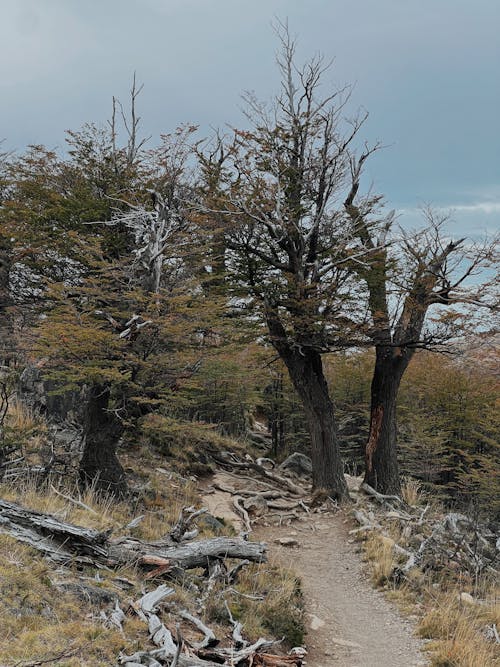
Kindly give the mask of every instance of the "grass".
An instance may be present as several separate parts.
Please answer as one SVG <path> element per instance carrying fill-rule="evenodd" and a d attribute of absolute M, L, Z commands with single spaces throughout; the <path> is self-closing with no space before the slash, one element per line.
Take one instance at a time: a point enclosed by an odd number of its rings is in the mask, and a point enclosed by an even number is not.
<path fill-rule="evenodd" d="M 500 646 L 492 641 L 488 641 L 485 636 L 488 626 L 495 625 L 500 628 L 500 588 L 492 588 L 484 605 L 472 605 L 463 603 L 456 591 L 435 594 L 430 597 L 432 603 L 420 623 L 418 630 L 419 636 L 432 640 L 428 647 L 431 653 L 431 663 L 433 667 L 491 667 L 500 665 Z"/>
<path fill-rule="evenodd" d="M 119 595 L 123 609 L 127 609 L 128 601 L 142 596 L 145 584 L 133 567 L 120 571 L 99 570 L 99 580 L 95 579 L 96 571 L 92 568 L 58 568 L 42 558 L 39 553 L 0 533 L 0 666 L 11 667 L 47 660 L 64 667 L 98 667 L 114 664 L 120 651 L 130 653 L 149 647 L 145 624 L 131 616 L 125 622 L 125 637 L 116 629 L 106 627 L 99 615 L 102 609 L 66 590 L 60 590 L 61 583 L 84 583 Z M 165 535 L 178 517 L 182 507 L 200 504 L 195 480 L 182 478 L 155 449 L 141 445 L 122 454 L 122 461 L 135 491 L 133 503 L 115 503 L 105 499 L 91 489 L 82 494 L 71 484 L 61 485 L 58 477 L 40 484 L 36 478 L 0 484 L 0 498 L 57 516 L 61 520 L 100 530 L 113 529 L 113 537 L 128 534 L 146 541 L 158 539 Z M 242 569 L 239 579 L 228 592 L 225 584 L 217 585 L 208 601 L 205 617 L 219 637 L 226 638 L 230 635 L 224 599 L 228 601 L 233 614 L 243 623 L 245 636 L 252 640 L 262 636 L 269 638 L 285 638 L 289 645 L 301 645 L 304 633 L 302 600 L 299 586 L 294 574 L 273 564 L 252 564 Z M 197 570 L 186 572 L 182 581 L 169 582 L 176 591 L 168 603 L 198 613 L 196 600 L 203 573 Z M 134 587 L 124 593 L 115 580 L 124 576 Z M 200 520 L 200 537 L 213 536 L 213 529 Z M 145 516 L 136 528 L 127 529 L 126 524 L 139 515 Z M 183 623 L 181 629 L 184 636 L 192 636 L 193 628 Z M 165 617 L 172 630 L 177 619 L 165 612 Z M 223 532 L 233 534 L 232 526 L 226 526 Z M 156 581 L 145 585 L 152 589 Z"/>
<path fill-rule="evenodd" d="M 193 421 L 184 421 L 178 420 L 158 414 L 150 414 L 145 417 L 141 426 L 143 437 L 148 444 L 152 444 L 162 455 L 168 457 L 176 471 L 184 475 L 194 474 L 201 476 L 209 474 L 214 471 L 211 461 L 212 455 L 225 451 L 244 452 L 244 446 L 230 438 L 217 433 L 216 425 Z"/>
<path fill-rule="evenodd" d="M 403 478 L 401 486 L 401 496 L 404 501 L 411 506 L 415 506 L 421 502 L 423 495 L 422 489 L 422 485 L 420 481 L 414 478 L 408 476 Z"/>
<path fill-rule="evenodd" d="M 303 645 L 305 632 L 303 600 L 299 581 L 292 571 L 272 563 L 262 565 L 250 565 L 243 569 L 236 584 L 228 591 L 221 587 L 215 589 L 208 602 L 206 612 L 207 621 L 221 623 L 229 617 L 224 602 L 226 601 L 234 618 L 243 624 L 244 634 L 251 641 L 255 641 L 260 637 L 272 637 L 283 638 L 286 646 L 291 647 Z"/>
<path fill-rule="evenodd" d="M 56 663 L 68 667 L 97 667 L 114 664 L 120 650 L 135 650 L 139 645 L 139 626 L 127 628 L 127 640 L 116 630 L 106 628 L 99 616 L 99 611 L 69 593 L 62 593 L 57 586 L 57 577 L 51 565 L 42 559 L 31 549 L 4 535 L 0 535 L 0 626 L 2 630 L 0 638 L 0 664 L 7 666 L 21 665 L 37 660 L 47 660 L 60 654 L 75 653 Z"/>
<path fill-rule="evenodd" d="M 396 562 L 393 553 L 393 541 L 375 533 L 371 533 L 367 538 L 365 544 L 365 553 L 366 559 L 371 563 L 371 576 L 373 583 L 377 586 L 382 586 L 386 584 L 390 581 Z"/>
<path fill-rule="evenodd" d="M 466 572 L 446 570 L 438 575 L 431 571 L 423 572 L 417 568 L 410 571 L 405 579 L 399 581 L 394 578 L 394 571 L 398 562 L 392 547 L 394 541 L 402 546 L 406 546 L 404 534 L 398 529 L 387 526 L 386 533 L 388 537 L 374 531 L 361 536 L 365 558 L 370 567 L 372 579 L 376 586 L 383 588 L 390 599 L 395 602 L 404 613 L 419 618 L 418 635 L 428 641 L 427 648 L 431 667 L 500 667 L 500 646 L 486 636 L 489 627 L 493 625 L 500 629 L 500 586 L 485 575 L 477 582 Z M 403 486 L 403 498 L 409 504 L 415 506 L 422 502 L 422 495 L 420 486 L 407 479 Z M 463 592 L 472 594 L 477 603 L 468 603 L 459 596 Z"/>

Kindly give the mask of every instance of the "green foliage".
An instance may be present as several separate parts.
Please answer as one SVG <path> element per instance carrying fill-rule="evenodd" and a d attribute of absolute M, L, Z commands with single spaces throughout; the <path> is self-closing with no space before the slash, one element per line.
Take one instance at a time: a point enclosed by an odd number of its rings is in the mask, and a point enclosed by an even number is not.
<path fill-rule="evenodd" d="M 407 470 L 421 477 L 432 489 L 461 504 L 471 506 L 492 516 L 500 514 L 500 478 L 498 474 L 500 459 L 500 422 L 498 414 L 498 385 L 494 372 L 478 358 L 466 360 L 449 360 L 437 355 L 423 353 L 416 358 L 408 378 L 402 385 L 401 411 L 407 427 L 401 438 L 406 450 L 410 449 L 418 455 L 408 459 Z"/>

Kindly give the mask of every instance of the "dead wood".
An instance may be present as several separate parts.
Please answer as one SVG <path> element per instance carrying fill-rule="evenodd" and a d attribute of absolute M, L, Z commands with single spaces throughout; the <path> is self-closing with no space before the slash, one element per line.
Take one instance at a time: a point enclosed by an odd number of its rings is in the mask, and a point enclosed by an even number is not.
<path fill-rule="evenodd" d="M 229 467 L 242 470 L 246 469 L 254 471 L 261 477 L 266 480 L 273 482 L 275 486 L 286 488 L 289 493 L 296 496 L 305 496 L 307 491 L 290 480 L 263 467 L 252 461 L 238 462 L 233 460 L 221 459 L 216 460 L 225 467 L 229 466 Z M 255 483 L 256 479 L 248 478 Z"/>
<path fill-rule="evenodd" d="M 242 489 L 235 489 L 217 482 L 213 484 L 213 488 L 232 495 L 238 495 L 248 497 L 254 497 L 256 496 L 261 497 L 267 500 L 271 500 L 283 498 L 289 496 L 286 492 L 274 490 L 261 491 Z"/>
<path fill-rule="evenodd" d="M 240 496 L 235 496 L 233 499 L 233 506 L 236 512 L 242 519 L 244 523 L 247 532 L 250 533 L 252 529 L 250 520 L 249 515 L 243 504 L 243 498 Z"/>
<path fill-rule="evenodd" d="M 235 620 L 232 614 L 229 606 L 226 600 L 224 603 L 226 610 L 228 614 L 229 621 L 233 628 L 232 637 L 235 644 L 236 648 L 240 649 L 248 646 L 248 642 L 244 640 L 242 634 L 243 626 L 240 622 Z"/>
<path fill-rule="evenodd" d="M 214 632 L 209 628 L 198 618 L 189 613 L 187 610 L 182 610 L 177 614 L 183 619 L 188 621 L 198 629 L 204 636 L 203 642 L 193 643 L 191 644 L 194 649 L 202 649 L 208 647 L 214 647 L 220 642 L 216 637 Z"/>
<path fill-rule="evenodd" d="M 177 543 L 191 539 L 197 536 L 198 532 L 196 528 L 194 530 L 190 530 L 191 526 L 197 517 L 207 512 L 207 508 L 204 508 L 197 510 L 193 507 L 182 508 L 177 522 L 170 531 L 169 535 L 172 540 Z"/>
<path fill-rule="evenodd" d="M 7 534 L 14 538 L 35 548 L 59 563 L 71 561 L 83 563 L 104 563 L 108 554 L 108 544 L 110 531 L 100 532 L 63 522 L 50 515 L 35 511 L 26 509 L 16 504 L 0 500 L 0 532 Z"/>
<path fill-rule="evenodd" d="M 260 562 L 265 560 L 265 545 L 236 538 L 219 537 L 188 543 L 172 544 L 170 538 L 156 542 L 145 542 L 131 538 L 110 539 L 110 531 L 101 532 L 63 522 L 50 515 L 27 509 L 13 503 L 0 500 L 0 532 L 8 535 L 37 549 L 56 562 L 61 563 L 77 562 L 113 568 L 136 563 L 144 571 L 150 571 L 158 568 L 179 567 L 183 569 L 206 567 L 211 560 L 216 559 L 232 558 Z"/>
<path fill-rule="evenodd" d="M 360 488 L 366 493 L 382 504 L 387 504 L 390 502 L 395 502 L 403 506 L 405 505 L 404 501 L 400 497 L 396 495 L 390 495 L 382 494 L 378 492 L 368 484 L 365 481 Z"/>
<path fill-rule="evenodd" d="M 130 667 L 146 665 L 150 667 L 160 666 L 166 663 L 172 667 L 216 667 L 220 665 L 245 665 L 258 664 L 279 667 L 280 663 L 276 663 L 262 661 L 258 663 L 254 662 L 258 655 L 265 659 L 268 654 L 262 652 L 268 651 L 276 642 L 261 638 L 251 645 L 243 639 L 241 633 L 242 627 L 240 623 L 234 620 L 226 603 L 226 608 L 233 627 L 233 638 L 235 645 L 229 648 L 216 646 L 218 642 L 213 632 L 199 619 L 186 611 L 179 612 L 179 616 L 193 624 L 204 634 L 205 638 L 202 644 L 189 646 L 183 640 L 178 626 L 175 640 L 171 632 L 161 620 L 159 608 L 174 591 L 165 585 L 161 585 L 156 589 L 146 594 L 132 605 L 132 609 L 147 626 L 151 642 L 159 648 L 149 651 L 139 651 L 130 656 L 120 655 L 118 663 Z M 284 665 L 300 665 L 301 663 L 287 661 Z"/>
<path fill-rule="evenodd" d="M 488 571 L 495 575 L 499 575 L 496 565 L 500 557 L 500 546 L 495 546 L 495 536 L 488 529 L 465 515 L 452 512 L 434 521 L 427 517 L 429 504 L 422 509 L 406 505 L 398 496 L 386 496 L 375 491 L 369 485 L 363 484 L 361 488 L 381 506 L 377 513 L 373 511 L 365 512 L 360 509 L 353 510 L 353 515 L 361 527 L 350 530 L 350 535 L 368 531 L 376 531 L 386 539 L 402 563 L 394 567 L 393 577 L 406 577 L 409 571 L 415 567 L 419 567 L 423 570 L 433 570 L 438 571 L 449 568 L 452 562 L 456 570 L 468 572 L 476 577 L 483 571 Z M 398 544 L 383 528 L 390 521 L 398 521 L 402 523 L 401 532 L 405 545 Z M 398 502 L 400 507 L 396 510 L 392 507 L 391 502 Z"/>

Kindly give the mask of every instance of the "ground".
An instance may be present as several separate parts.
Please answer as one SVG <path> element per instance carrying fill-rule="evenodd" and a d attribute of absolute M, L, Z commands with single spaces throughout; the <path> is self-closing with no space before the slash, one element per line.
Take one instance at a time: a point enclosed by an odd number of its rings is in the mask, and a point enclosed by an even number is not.
<path fill-rule="evenodd" d="M 387 601 L 382 594 L 371 587 L 356 547 L 349 537 L 343 513 L 321 517 L 319 521 L 303 522 L 287 528 L 266 527 L 258 529 L 253 537 L 269 542 L 270 556 L 293 568 L 301 578 L 305 597 L 308 623 L 307 646 L 308 652 L 307 661 L 308 667 L 414 667 L 428 664 L 420 650 L 422 643 L 413 636 L 414 628 L 408 620 L 403 619 L 394 606 Z M 297 547 L 282 547 L 274 541 L 281 535 L 295 538 L 299 543 Z"/>
<path fill-rule="evenodd" d="M 429 664 L 420 650 L 424 644 L 415 637 L 413 624 L 401 616 L 395 607 L 386 600 L 382 593 L 372 588 L 356 544 L 349 535 L 346 515 L 343 511 L 312 514 L 289 526 L 263 525 L 256 528 L 251 539 L 268 542 L 269 558 L 293 569 L 301 577 L 308 622 L 307 638 L 307 667 L 415 667 Z M 204 503 L 218 516 L 222 516 L 238 525 L 239 519 L 233 512 L 231 496 L 220 491 L 205 496 Z M 293 546 L 281 546 L 278 540 L 287 538 L 298 543 Z M 216 479 L 222 484 L 228 484 L 229 480 L 221 472 Z"/>

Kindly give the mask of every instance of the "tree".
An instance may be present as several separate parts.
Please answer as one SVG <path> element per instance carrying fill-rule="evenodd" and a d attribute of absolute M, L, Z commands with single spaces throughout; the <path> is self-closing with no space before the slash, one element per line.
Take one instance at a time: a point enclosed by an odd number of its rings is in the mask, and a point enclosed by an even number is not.
<path fill-rule="evenodd" d="M 349 251 L 354 259 L 352 266 L 366 286 L 371 323 L 365 330 L 375 347 L 376 357 L 371 387 L 370 428 L 365 450 L 365 481 L 381 493 L 396 494 L 401 489 L 397 453 L 397 430 L 396 409 L 399 387 L 403 376 L 416 350 L 421 348 L 439 350 L 450 348 L 450 340 L 458 334 L 467 306 L 495 308 L 488 285 L 492 285 L 489 270 L 494 257 L 495 242 L 489 239 L 483 243 L 465 243 L 465 239 L 448 240 L 444 230 L 447 217 L 435 215 L 429 208 L 426 212 L 426 225 L 420 230 L 411 234 L 399 229 L 399 239 L 394 235 L 394 212 L 380 216 L 381 197 L 367 196 L 357 199 L 363 165 L 371 151 L 367 150 L 359 158 L 351 157 L 352 186 L 344 204 L 352 225 L 352 233 L 358 238 L 358 245 Z M 469 284 L 468 279 L 479 274 L 479 283 Z M 429 326 L 425 326 L 431 312 L 436 316 Z M 451 308 L 461 303 L 462 311 Z"/>
<path fill-rule="evenodd" d="M 343 116 L 349 93 L 348 89 L 338 90 L 325 97 L 319 97 L 320 82 L 328 66 L 318 57 L 299 70 L 295 63 L 295 45 L 285 28 L 280 33 L 282 47 L 278 62 L 282 80 L 282 91 L 269 109 L 250 95 L 246 96 L 248 116 L 254 127 L 249 131 L 237 131 L 232 145 L 227 147 L 227 168 L 223 206 L 220 200 L 217 213 L 224 213 L 225 223 L 226 269 L 232 280 L 234 301 L 266 325 L 270 341 L 284 363 L 303 405 L 310 433 L 314 486 L 325 490 L 334 498 L 343 499 L 348 494 L 340 457 L 333 405 L 323 368 L 322 354 L 353 343 L 349 338 L 349 308 L 354 308 L 356 290 L 345 267 L 345 251 L 352 240 L 345 235 L 345 214 L 341 204 L 350 188 L 350 150 L 366 117 L 362 115 L 343 123 Z"/>
<path fill-rule="evenodd" d="M 494 520 L 500 513 L 500 482 L 498 471 L 500 452 L 498 401 L 498 347 L 496 338 L 486 331 L 480 334 L 466 337 L 456 355 L 439 355 L 426 351 L 420 351 L 414 357 L 402 382 L 399 405 L 404 417 L 404 425 L 400 436 L 402 448 L 401 457 L 402 468 L 419 478 L 433 493 L 469 509 L 473 507 Z"/>
<path fill-rule="evenodd" d="M 150 411 L 164 409 L 181 376 L 184 380 L 197 370 L 201 344 L 198 333 L 206 328 L 204 316 L 199 313 L 196 287 L 185 251 L 190 233 L 187 203 L 192 191 L 185 165 L 191 151 L 187 141 L 196 128 L 188 125 L 163 138 L 161 147 L 136 158 L 141 164 L 131 165 L 125 162 L 127 172 L 133 179 L 127 185 L 126 174 L 119 173 L 123 190 L 117 194 L 107 179 L 116 177 L 115 161 L 91 141 L 83 142 L 83 165 L 80 164 L 82 137 L 72 132 L 72 142 L 78 141 L 71 160 L 87 175 L 88 155 L 93 156 L 90 162 L 95 167 L 97 155 L 104 155 L 106 169 L 91 168 L 91 175 L 99 174 L 100 191 L 106 189 L 106 198 L 112 205 L 109 216 L 99 220 L 84 220 L 73 244 L 78 247 L 81 268 L 77 281 L 52 283 L 52 309 L 39 328 L 39 339 L 45 354 L 51 359 L 51 375 L 62 388 L 74 385 L 88 387 L 88 402 L 84 424 L 84 445 L 79 472 L 81 483 L 120 496 L 126 489 L 125 475 L 116 453 L 119 440 L 139 430 L 141 421 Z M 113 145 L 112 137 L 108 135 L 108 144 Z"/>

